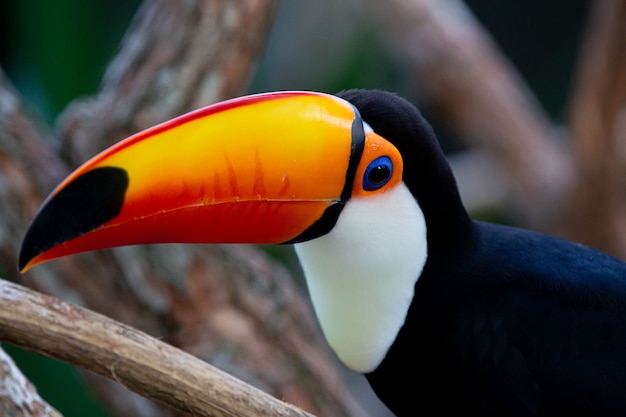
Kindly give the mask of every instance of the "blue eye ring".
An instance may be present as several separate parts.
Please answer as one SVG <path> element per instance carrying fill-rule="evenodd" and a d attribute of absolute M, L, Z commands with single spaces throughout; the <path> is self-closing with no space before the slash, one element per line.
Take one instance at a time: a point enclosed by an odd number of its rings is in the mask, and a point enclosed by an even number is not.
<path fill-rule="evenodd" d="M 367 191 L 374 191 L 384 186 L 390 179 L 393 173 L 393 165 L 391 159 L 386 156 L 381 156 L 371 162 L 366 169 L 363 178 L 363 189 Z"/>

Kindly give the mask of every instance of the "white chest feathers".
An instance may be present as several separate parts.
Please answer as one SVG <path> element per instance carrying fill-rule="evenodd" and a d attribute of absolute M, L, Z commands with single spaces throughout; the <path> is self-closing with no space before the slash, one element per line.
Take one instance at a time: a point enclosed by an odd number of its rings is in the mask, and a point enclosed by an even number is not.
<path fill-rule="evenodd" d="M 422 211 L 403 182 L 387 192 L 366 198 L 354 198 L 347 203 L 331 232 L 314 240 L 294 245 L 303 268 L 314 307 L 325 337 L 342 362 L 350 368 L 363 373 L 373 371 L 381 363 L 403 324 L 414 294 L 414 286 L 422 271 L 427 256 L 426 226 Z"/>

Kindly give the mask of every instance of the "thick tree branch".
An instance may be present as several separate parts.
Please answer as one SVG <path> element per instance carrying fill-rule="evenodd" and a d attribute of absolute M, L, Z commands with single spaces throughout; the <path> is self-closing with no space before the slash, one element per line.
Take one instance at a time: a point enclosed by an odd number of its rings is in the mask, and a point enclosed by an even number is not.
<path fill-rule="evenodd" d="M 626 186 L 626 157 L 624 145 L 626 138 L 626 22 L 626 2 L 618 0 L 599 0 L 593 3 L 585 41 L 579 60 L 579 66 L 570 105 L 570 126 L 574 149 L 577 181 L 570 207 L 571 228 L 570 237 L 626 259 L 626 201 L 624 197 Z"/>
<path fill-rule="evenodd" d="M 194 416 L 250 416 L 294 416 L 304 417 L 310 414 L 279 401 L 259 390 L 250 386 L 211 366 L 197 358 L 134 329 L 100 315 L 0 279 L 0 338 L 37 353 L 75 364 L 113 379 L 130 389 L 144 396 Z"/>

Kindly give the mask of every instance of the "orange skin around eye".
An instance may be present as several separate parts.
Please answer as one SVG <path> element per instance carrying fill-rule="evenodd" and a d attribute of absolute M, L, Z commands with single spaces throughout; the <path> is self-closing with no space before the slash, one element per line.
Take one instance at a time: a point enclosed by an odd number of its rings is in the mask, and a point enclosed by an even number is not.
<path fill-rule="evenodd" d="M 402 157 L 396 147 L 384 138 L 373 132 L 366 133 L 363 153 L 355 175 L 352 196 L 354 198 L 359 197 L 367 198 L 385 192 L 394 187 L 402 181 L 403 163 Z M 392 161 L 392 175 L 388 182 L 383 186 L 375 190 L 368 191 L 363 188 L 363 178 L 368 165 L 377 158 L 382 156 L 387 156 Z"/>

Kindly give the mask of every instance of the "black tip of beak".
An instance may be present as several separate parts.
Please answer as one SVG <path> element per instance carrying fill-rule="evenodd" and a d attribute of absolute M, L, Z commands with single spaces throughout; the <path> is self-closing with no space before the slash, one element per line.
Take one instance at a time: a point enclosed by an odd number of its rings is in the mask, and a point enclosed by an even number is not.
<path fill-rule="evenodd" d="M 20 271 L 36 256 L 57 245 L 95 229 L 118 215 L 121 210 L 129 181 L 127 172 L 121 168 L 109 167 L 101 167 L 89 171 L 70 182 L 47 201 L 34 218 L 26 234 L 19 254 L 18 267 Z"/>

